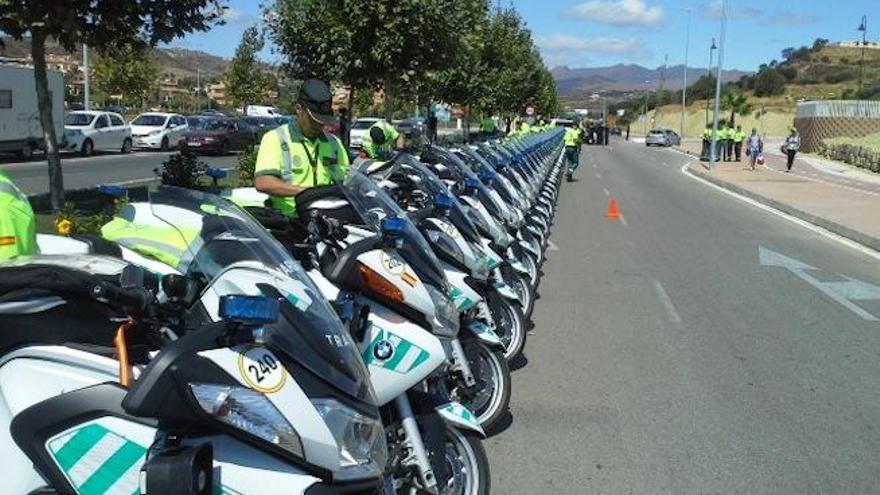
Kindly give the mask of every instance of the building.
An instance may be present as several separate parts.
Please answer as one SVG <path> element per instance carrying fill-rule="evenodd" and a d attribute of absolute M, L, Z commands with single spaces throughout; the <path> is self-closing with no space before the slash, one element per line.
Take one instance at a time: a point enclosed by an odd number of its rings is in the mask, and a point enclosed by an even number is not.
<path fill-rule="evenodd" d="M 835 46 L 849 48 L 862 48 L 862 41 L 842 41 L 840 42 L 832 43 L 831 46 Z M 867 49 L 880 49 L 880 42 L 867 41 L 864 46 Z"/>
<path fill-rule="evenodd" d="M 207 93 L 209 98 L 213 101 L 222 106 L 226 106 L 227 102 L 226 86 L 225 82 L 221 81 L 215 84 L 209 84 L 207 87 Z"/>

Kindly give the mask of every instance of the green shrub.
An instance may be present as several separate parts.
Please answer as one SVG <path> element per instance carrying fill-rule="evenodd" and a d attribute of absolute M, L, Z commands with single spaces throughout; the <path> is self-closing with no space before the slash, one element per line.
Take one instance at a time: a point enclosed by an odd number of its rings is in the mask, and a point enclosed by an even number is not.
<path fill-rule="evenodd" d="M 238 187 L 252 187 L 254 184 L 255 167 L 259 148 L 251 145 L 242 152 L 238 157 Z"/>
<path fill-rule="evenodd" d="M 185 148 L 178 153 L 169 156 L 167 160 L 163 162 L 161 168 L 154 171 L 160 178 L 163 185 L 192 189 L 198 187 L 200 178 L 205 172 L 207 165 L 199 159 L 199 157 Z"/>

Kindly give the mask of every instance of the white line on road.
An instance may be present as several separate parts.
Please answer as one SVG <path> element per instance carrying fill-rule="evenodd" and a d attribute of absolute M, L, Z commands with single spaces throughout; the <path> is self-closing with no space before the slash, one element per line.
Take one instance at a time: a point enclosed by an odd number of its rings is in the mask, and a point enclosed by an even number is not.
<path fill-rule="evenodd" d="M 620 214 L 619 218 L 621 223 L 625 228 L 629 228 L 628 222 L 623 214 Z"/>
<path fill-rule="evenodd" d="M 820 235 L 844 245 L 874 259 L 880 260 L 880 252 L 863 245 L 857 242 L 839 235 L 814 224 L 805 221 L 759 202 L 747 197 L 724 188 L 697 176 L 688 171 L 690 162 L 682 166 L 681 171 L 684 175 L 694 180 L 702 183 L 721 192 L 757 208 L 780 217 Z"/>
<path fill-rule="evenodd" d="M 595 175 L 596 175 L 597 179 L 601 179 L 601 174 L 597 172 Z"/>
<path fill-rule="evenodd" d="M 597 165 L 598 164 L 594 163 L 592 165 L 594 169 L 597 169 Z"/>
<path fill-rule="evenodd" d="M 606 196 L 610 196 L 610 191 L 606 188 L 604 188 L 603 191 Z"/>
<path fill-rule="evenodd" d="M 654 288 L 657 294 L 658 298 L 665 308 L 670 322 L 675 323 L 681 323 L 681 318 L 676 309 L 672 301 L 660 281 L 654 280 L 653 282 Z"/>
<path fill-rule="evenodd" d="M 547 246 L 548 251 L 560 251 L 559 247 L 551 240 L 548 240 L 548 248 Z"/>

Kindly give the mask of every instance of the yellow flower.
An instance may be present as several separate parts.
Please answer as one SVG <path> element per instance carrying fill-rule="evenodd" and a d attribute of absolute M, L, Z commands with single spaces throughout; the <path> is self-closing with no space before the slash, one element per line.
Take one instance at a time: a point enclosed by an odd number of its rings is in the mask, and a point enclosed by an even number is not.
<path fill-rule="evenodd" d="M 67 219 L 59 219 L 56 223 L 56 228 L 59 234 L 66 236 L 68 236 L 72 233 L 73 227 L 73 222 Z"/>

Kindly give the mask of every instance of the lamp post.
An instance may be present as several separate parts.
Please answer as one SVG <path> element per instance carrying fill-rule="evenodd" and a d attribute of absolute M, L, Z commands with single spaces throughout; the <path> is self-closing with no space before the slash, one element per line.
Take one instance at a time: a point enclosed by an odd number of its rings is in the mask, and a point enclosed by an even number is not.
<path fill-rule="evenodd" d="M 648 110 L 648 101 L 650 90 L 650 83 L 653 81 L 647 80 L 645 82 L 646 86 L 645 93 L 644 105 L 643 118 L 643 132 L 646 138 L 647 136 L 647 132 Z"/>
<path fill-rule="evenodd" d="M 722 7 L 721 28 L 718 51 L 719 49 L 718 63 L 716 71 L 716 83 L 712 139 L 710 153 L 710 167 L 714 166 L 717 152 L 716 148 L 718 140 L 718 128 L 720 108 L 721 79 L 722 75 L 724 48 L 727 23 L 727 17 L 729 6 L 728 0 L 722 0 Z"/>
<path fill-rule="evenodd" d="M 687 12 L 687 24 L 685 46 L 685 52 L 683 74 L 682 103 L 680 127 L 680 136 L 685 137 L 686 117 L 686 100 L 687 80 L 689 52 L 689 43 L 691 19 L 692 9 L 684 8 L 683 11 Z"/>
<path fill-rule="evenodd" d="M 89 59 L 88 46 L 83 43 L 83 66 L 84 84 L 83 107 L 86 111 L 90 110 L 90 76 Z"/>
<path fill-rule="evenodd" d="M 857 30 L 862 33 L 861 54 L 860 68 L 859 75 L 859 92 L 861 92 L 863 88 L 863 83 L 864 63 L 866 43 L 867 25 L 867 16 L 863 15 L 859 26 Z"/>
<path fill-rule="evenodd" d="M 707 75 L 711 76 L 712 71 L 714 51 L 717 49 L 716 42 L 715 38 L 713 36 L 710 50 L 709 65 L 707 71 Z M 705 123 L 708 124 L 709 122 L 709 100 L 707 97 L 705 108 Z"/>

